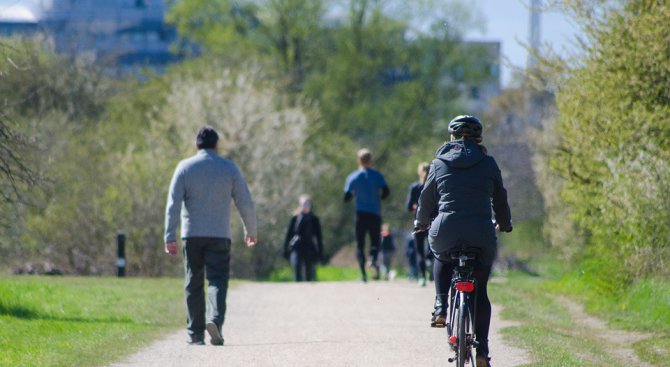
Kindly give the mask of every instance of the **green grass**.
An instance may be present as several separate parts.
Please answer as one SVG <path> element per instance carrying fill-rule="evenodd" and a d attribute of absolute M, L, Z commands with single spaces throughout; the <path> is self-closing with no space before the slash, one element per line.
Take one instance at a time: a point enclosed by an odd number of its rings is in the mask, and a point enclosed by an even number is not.
<path fill-rule="evenodd" d="M 538 279 L 524 275 L 511 274 L 507 283 L 494 283 L 490 285 L 490 297 L 493 302 L 500 304 L 504 307 L 501 316 L 506 319 L 516 320 L 521 322 L 520 326 L 515 326 L 504 329 L 503 333 L 506 339 L 514 344 L 529 350 L 533 360 L 528 366 L 558 367 L 573 366 L 622 366 L 610 358 L 605 350 L 596 342 L 578 333 L 579 327 L 571 317 L 567 309 L 558 303 L 555 298 L 555 294 L 548 292 L 544 282 Z"/>
<path fill-rule="evenodd" d="M 670 366 L 670 336 L 666 336 L 638 342 L 633 345 L 635 352 L 640 356 L 642 360 L 655 366 Z"/>
<path fill-rule="evenodd" d="M 491 283 L 489 293 L 493 302 L 500 304 L 504 307 L 501 316 L 506 319 L 517 320 L 521 325 L 503 329 L 506 340 L 529 350 L 534 362 L 528 366 L 625 366 L 609 353 L 602 340 L 595 338 L 578 320 L 574 320 L 570 312 L 557 300 L 563 295 L 592 304 L 597 316 L 601 316 L 616 327 L 642 331 L 654 331 L 658 337 L 639 342 L 632 346 L 639 358 L 655 366 L 667 366 L 670 355 L 670 334 L 666 326 L 670 319 L 667 315 L 668 309 L 669 284 L 657 281 L 641 282 L 629 290 L 623 298 L 610 298 L 602 297 L 596 302 L 594 296 L 575 297 L 580 287 L 565 279 L 548 281 L 541 278 L 518 274 L 510 274 L 506 283 Z"/>
<path fill-rule="evenodd" d="M 356 268 L 340 267 L 325 265 L 327 266 L 318 266 L 316 271 L 317 273 L 317 281 L 349 281 L 360 280 L 361 276 L 360 270 Z M 284 266 L 274 271 L 266 280 L 274 282 L 288 282 L 293 281 L 293 274 L 291 268 L 288 266 Z"/>
<path fill-rule="evenodd" d="M 184 324 L 183 286 L 181 279 L 156 279 L 72 277 L 0 277 L 0 366 L 96 366 L 108 363 L 145 345 L 162 332 L 175 329 Z"/>
<path fill-rule="evenodd" d="M 546 255 L 547 247 L 542 245 L 537 245 L 544 242 L 542 231 L 542 220 L 526 220 L 524 221 L 514 222 L 514 230 L 510 233 L 500 233 L 499 237 L 502 244 L 501 249 L 501 253 L 512 253 L 516 256 L 524 260 L 541 258 Z"/>
<path fill-rule="evenodd" d="M 570 273 L 558 281 L 546 284 L 552 291 L 570 295 L 585 304 L 588 311 L 607 320 L 617 327 L 632 330 L 670 334 L 670 282 L 659 280 L 639 280 L 625 289 L 618 289 L 613 293 L 609 294 L 598 291 L 599 285 L 590 283 L 587 276 L 577 273 Z"/>
<path fill-rule="evenodd" d="M 633 347 L 640 359 L 648 363 L 659 366 L 670 366 L 670 282 L 661 280 L 646 279 L 637 281 L 626 288 L 616 289 L 612 292 L 602 292 L 602 285 L 590 281 L 587 275 L 580 273 L 569 273 L 557 281 L 546 284 L 552 292 L 567 294 L 583 303 L 589 312 L 608 321 L 612 326 L 623 329 L 652 333 L 656 335 L 653 339 L 635 343 Z"/>

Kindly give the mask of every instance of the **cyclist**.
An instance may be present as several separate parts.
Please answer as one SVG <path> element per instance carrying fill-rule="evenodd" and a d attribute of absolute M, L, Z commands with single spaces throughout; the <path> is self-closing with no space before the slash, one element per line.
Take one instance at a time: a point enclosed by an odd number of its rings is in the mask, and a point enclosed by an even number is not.
<path fill-rule="evenodd" d="M 430 172 L 420 197 L 415 224 L 416 231 L 428 231 L 429 244 L 437 260 L 434 265 L 434 275 L 436 290 L 436 297 L 431 324 L 445 325 L 446 321 L 447 303 L 452 274 L 455 263 L 449 257 L 450 251 L 466 248 L 476 249 L 481 252 L 476 261 L 474 275 L 477 282 L 477 295 L 475 332 L 479 345 L 477 349 L 477 367 L 489 367 L 488 333 L 490 325 L 491 307 L 487 292 L 487 283 L 490 275 L 492 263 L 497 252 L 495 229 L 491 219 L 491 206 L 493 206 L 498 229 L 505 232 L 512 232 L 512 226 L 510 210 L 500 171 L 494 159 L 488 155 L 485 147 L 481 145 L 483 125 L 475 116 L 463 115 L 452 119 L 447 127 L 452 139 L 439 148 L 431 165 Z M 431 214 L 437 205 L 439 212 L 431 224 Z"/>

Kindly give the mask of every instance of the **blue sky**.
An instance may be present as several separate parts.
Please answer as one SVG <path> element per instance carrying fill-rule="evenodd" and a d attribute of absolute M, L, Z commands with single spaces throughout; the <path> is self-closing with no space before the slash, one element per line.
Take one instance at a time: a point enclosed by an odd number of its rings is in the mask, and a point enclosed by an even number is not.
<path fill-rule="evenodd" d="M 484 31 L 476 29 L 466 33 L 466 39 L 473 40 L 496 40 L 502 43 L 503 64 L 501 70 L 503 86 L 509 86 L 513 67 L 524 67 L 528 55 L 522 44 L 528 41 L 529 16 L 528 5 L 531 0 L 469 0 L 467 4 L 476 7 L 485 25 Z M 560 55 L 571 49 L 573 40 L 576 32 L 576 27 L 563 15 L 558 12 L 542 13 L 542 23 L 541 36 L 542 42 L 551 45 Z M 40 3 L 50 3 L 50 0 L 0 0 L 0 18 L 13 15 L 20 16 L 29 16 L 32 10 L 37 10 Z"/>
<path fill-rule="evenodd" d="M 466 39 L 475 40 L 497 40 L 502 42 L 502 53 L 504 58 L 502 68 L 502 83 L 505 87 L 510 83 L 512 67 L 525 67 L 527 56 L 527 52 L 523 45 L 528 43 L 529 15 L 528 5 L 531 0 L 473 0 L 484 19 L 486 26 L 485 32 L 475 30 L 466 34 Z M 573 41 L 577 32 L 577 27 L 562 13 L 555 11 L 541 14 L 541 30 L 540 35 L 542 43 L 549 45 L 559 54 L 564 54 L 573 50 Z"/>

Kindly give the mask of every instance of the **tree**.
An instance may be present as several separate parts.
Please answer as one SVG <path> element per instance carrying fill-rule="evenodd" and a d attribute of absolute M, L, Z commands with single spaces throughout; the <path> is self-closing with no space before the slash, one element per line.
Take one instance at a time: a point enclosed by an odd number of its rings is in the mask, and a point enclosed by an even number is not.
<path fill-rule="evenodd" d="M 414 180 L 417 163 L 431 158 L 435 149 L 446 136 L 445 117 L 461 113 L 458 101 L 461 95 L 459 88 L 465 81 L 476 83 L 491 77 L 489 68 L 480 66 L 491 64 L 475 46 L 462 44 L 459 29 L 472 18 L 452 1 L 421 1 L 417 2 L 356 0 L 307 2 L 291 0 L 241 1 L 231 2 L 220 0 L 203 7 L 198 0 L 191 0 L 174 8 L 170 17 L 185 38 L 202 45 L 204 54 L 216 55 L 228 65 L 244 62 L 259 63 L 272 77 L 283 82 L 278 84 L 281 93 L 312 105 L 319 110 L 319 119 L 309 119 L 307 148 L 318 156 L 319 160 L 333 164 L 332 172 L 309 185 L 308 190 L 329 199 L 323 202 L 316 201 L 327 224 L 326 235 L 335 249 L 351 240 L 351 233 L 340 230 L 352 215 L 340 202 L 342 182 L 347 173 L 355 168 L 354 152 L 363 145 L 373 149 L 377 167 L 393 169 L 395 174 L 390 177 L 394 198 L 387 206 L 388 218 L 398 224 L 408 222 L 402 203 L 407 185 Z M 234 32 L 222 31 L 240 16 L 231 10 L 233 6 L 246 9 L 244 25 Z M 431 29 L 418 30 L 415 24 L 430 7 L 431 20 L 437 25 Z"/>
<path fill-rule="evenodd" d="M 259 246 L 251 250 L 243 249 L 241 243 L 242 234 L 239 220 L 233 223 L 234 245 L 231 269 L 234 275 L 240 277 L 265 277 L 279 262 L 285 227 L 300 194 L 304 192 L 306 185 L 327 169 L 329 164 L 316 162 L 312 153 L 304 149 L 308 122 L 314 112 L 308 108 L 296 104 L 290 105 L 285 97 L 279 94 L 260 67 L 253 65 L 232 69 L 210 57 L 189 62 L 172 69 L 165 76 L 144 85 L 138 92 L 118 99 L 112 106 L 112 126 L 135 126 L 139 139 L 114 152 L 112 160 L 119 162 L 114 169 L 115 184 L 108 187 L 105 194 L 107 206 L 113 209 L 113 221 L 128 232 L 130 264 L 146 274 L 155 275 L 180 272 L 180 268 L 166 256 L 162 255 L 161 241 L 164 233 L 164 209 L 169 181 L 177 163 L 195 153 L 194 138 L 199 126 L 210 125 L 220 133 L 219 154 L 231 159 L 238 165 L 250 188 L 259 218 Z M 147 102 L 127 110 L 128 101 L 143 100 Z"/>
<path fill-rule="evenodd" d="M 11 226 L 3 230 L 1 250 L 5 261 L 19 261 L 28 257 L 43 255 L 51 253 L 54 258 L 64 258 L 63 263 L 76 268 L 81 264 L 72 249 L 91 249 L 86 239 L 89 234 L 98 230 L 94 225 L 96 218 L 88 210 L 94 203 L 97 182 L 104 179 L 104 168 L 96 164 L 97 141 L 93 131 L 103 109 L 103 105 L 109 86 L 96 70 L 85 66 L 62 62 L 60 58 L 45 50 L 38 41 L 14 40 L 6 60 L 11 67 L 5 70 L 0 88 L 0 93 L 7 103 L 2 114 L 5 121 L 11 121 L 14 135 L 20 137 L 9 144 L 31 143 L 18 146 L 17 150 L 12 152 L 25 167 L 30 167 L 30 178 L 12 182 L 17 199 L 7 205 L 2 220 L 6 222 L 11 221 Z M 86 173 L 97 179 L 88 183 Z M 44 218 L 55 218 L 53 222 L 44 222 Z M 49 233 L 46 227 L 57 228 Z M 82 205 L 77 207 L 77 200 L 82 200 Z"/>
<path fill-rule="evenodd" d="M 22 186 L 36 186 L 38 178 L 33 168 L 28 165 L 23 156 L 30 148 L 29 138 L 19 133 L 12 115 L 12 110 L 24 102 L 21 97 L 6 89 L 6 97 L 3 102 L 3 106 L 0 117 L 0 196 L 5 205 L 12 205 L 22 201 Z M 7 87 L 12 83 L 8 82 L 8 76 L 16 74 L 26 73 L 30 68 L 26 57 L 24 45 L 2 42 L 0 46 L 0 54 L 4 56 L 0 61 L 0 78 L 3 86 Z M 1 224 L 6 224 L 5 217 Z"/>
<path fill-rule="evenodd" d="M 670 30 L 665 25 L 670 17 L 670 4 L 654 1 L 627 2 L 613 7 L 611 3 L 593 10 L 589 1 L 571 1 L 570 5 L 586 26 L 587 42 L 583 43 L 585 53 L 579 63 L 565 70 L 557 95 L 559 144 L 551 160 L 552 166 L 565 181 L 561 196 L 574 211 L 574 218 L 585 233 L 588 246 L 584 252 L 591 260 L 586 267 L 608 285 L 646 276 L 668 275 L 666 262 L 670 254 L 668 222 L 670 213 L 670 166 L 667 162 L 670 151 L 670 94 L 666 86 L 670 81 Z"/>

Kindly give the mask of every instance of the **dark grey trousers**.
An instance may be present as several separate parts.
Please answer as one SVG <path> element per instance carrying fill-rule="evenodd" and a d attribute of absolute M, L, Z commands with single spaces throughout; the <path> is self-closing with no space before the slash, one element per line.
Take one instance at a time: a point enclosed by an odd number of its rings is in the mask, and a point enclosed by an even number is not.
<path fill-rule="evenodd" d="M 231 243 L 230 239 L 198 237 L 199 238 L 187 238 L 183 240 L 183 249 L 185 272 L 185 289 L 187 316 L 187 329 L 192 340 L 203 340 L 206 323 L 213 322 L 221 329 L 224 321 L 226 308 L 226 299 L 228 287 L 230 267 L 230 251 Z M 207 307 L 205 302 L 204 279 L 206 275 L 208 281 L 207 296 Z"/>
<path fill-rule="evenodd" d="M 291 266 L 293 270 L 295 282 L 302 282 L 303 280 L 310 281 L 315 281 L 316 279 L 315 264 L 311 257 L 304 254 L 300 254 L 299 251 L 292 251 L 290 255 L 290 260 Z M 303 275 L 303 268 L 304 270 L 304 278 Z"/>

